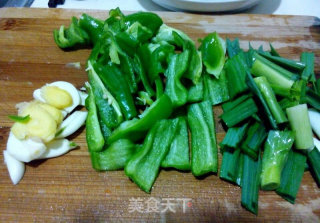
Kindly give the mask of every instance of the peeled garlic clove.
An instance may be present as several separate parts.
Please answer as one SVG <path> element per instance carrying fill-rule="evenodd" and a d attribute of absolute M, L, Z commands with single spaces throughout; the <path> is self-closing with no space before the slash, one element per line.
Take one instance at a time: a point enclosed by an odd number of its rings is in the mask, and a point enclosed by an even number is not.
<path fill-rule="evenodd" d="M 86 111 L 75 111 L 67 118 L 63 121 L 57 131 L 56 138 L 63 138 L 67 137 L 75 132 L 84 124 L 87 117 L 88 112 Z"/>
<path fill-rule="evenodd" d="M 63 155 L 73 149 L 77 147 L 78 146 L 74 143 L 66 139 L 57 139 L 52 141 L 47 144 L 47 151 L 44 153 L 39 157 L 36 159 L 44 159 L 57 157 Z"/>
<path fill-rule="evenodd" d="M 3 153 L 4 157 L 4 161 L 7 167 L 9 174 L 10 177 L 13 184 L 17 184 L 22 178 L 24 174 L 25 170 L 25 164 L 22 162 L 17 160 L 12 156 L 7 152 L 9 151 L 4 150 Z"/>
<path fill-rule="evenodd" d="M 46 150 L 46 145 L 38 138 L 29 138 L 24 140 L 20 140 L 16 138 L 12 132 L 10 132 L 9 137 L 7 143 L 7 150 L 9 154 L 17 160 L 23 162 L 29 162 L 41 156 Z"/>

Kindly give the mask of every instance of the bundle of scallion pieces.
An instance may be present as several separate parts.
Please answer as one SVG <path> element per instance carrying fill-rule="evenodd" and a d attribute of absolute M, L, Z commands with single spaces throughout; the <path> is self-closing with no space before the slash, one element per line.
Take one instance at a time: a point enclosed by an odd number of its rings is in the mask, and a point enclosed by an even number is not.
<path fill-rule="evenodd" d="M 86 86 L 89 95 L 86 101 L 86 106 L 89 112 L 86 124 L 86 137 L 93 168 L 100 171 L 124 169 L 126 175 L 145 191 L 149 193 L 161 168 L 173 168 L 184 171 L 191 171 L 195 177 L 218 172 L 218 155 L 212 106 L 221 104 L 224 112 L 221 118 L 228 129 L 225 137 L 220 146 L 223 156 L 220 173 L 221 178 L 242 186 L 242 205 L 252 212 L 257 213 L 259 188 L 276 191 L 289 201 L 294 201 L 306 164 L 307 159 L 318 180 L 320 175 L 320 155 L 318 150 L 313 149 L 313 141 L 306 103 L 319 110 L 320 106 L 319 95 L 320 89 L 319 82 L 315 80 L 313 69 L 313 53 L 302 53 L 301 63 L 280 57 L 274 49 L 269 52 L 250 48 L 247 52 L 241 50 L 237 39 L 232 42 L 227 39 L 227 44 L 214 32 L 202 39 L 199 49 L 186 33 L 165 25 L 160 17 L 151 12 L 141 12 L 125 15 L 117 8 L 109 12 L 109 18 L 103 21 L 84 14 L 78 19 L 74 17 L 68 29 L 63 26 L 54 31 L 55 41 L 60 48 L 93 47 L 87 63 L 88 79 Z"/>
<path fill-rule="evenodd" d="M 61 26 L 59 30 L 54 31 L 55 42 L 60 48 L 67 49 L 93 47 L 87 62 L 88 82 L 86 86 L 89 95 L 86 101 L 86 106 L 89 112 L 86 124 L 86 137 L 93 168 L 100 171 L 124 169 L 126 175 L 143 190 L 149 193 L 161 168 L 173 168 L 184 171 L 191 171 L 196 176 L 200 176 L 210 173 L 218 173 L 218 155 L 212 106 L 212 99 L 218 104 L 229 97 L 224 87 L 220 88 L 222 95 L 214 95 L 214 91 L 207 90 L 225 83 L 225 74 L 221 72 L 224 64 L 226 51 L 225 43 L 215 32 L 202 39 L 202 46 L 198 49 L 192 39 L 181 31 L 165 25 L 158 15 L 148 12 L 141 12 L 125 15 L 117 8 L 109 12 L 109 17 L 103 21 L 84 14 L 79 18 L 73 18 L 69 27 Z M 191 159 L 190 154 L 188 128 L 191 133 Z M 220 79 L 215 79 L 220 75 Z"/>
<path fill-rule="evenodd" d="M 220 144 L 223 157 L 220 172 L 220 178 L 238 185 L 242 188 L 241 203 L 245 208 L 253 213 L 258 214 L 258 199 L 259 189 L 266 190 L 273 190 L 289 202 L 294 203 L 305 170 L 310 169 L 318 185 L 320 185 L 320 148 L 318 139 L 313 136 L 312 128 L 318 137 L 320 125 L 320 79 L 316 80 L 314 72 L 314 54 L 309 52 L 302 52 L 299 62 L 281 57 L 270 43 L 270 51 L 264 51 L 262 47 L 255 51 L 249 44 L 249 50 L 245 52 L 240 48 L 238 39 L 231 41 L 227 39 L 227 50 L 228 58 L 224 68 L 227 78 L 230 100 L 222 104 L 223 113 L 220 117 L 227 128 L 226 136 Z"/>

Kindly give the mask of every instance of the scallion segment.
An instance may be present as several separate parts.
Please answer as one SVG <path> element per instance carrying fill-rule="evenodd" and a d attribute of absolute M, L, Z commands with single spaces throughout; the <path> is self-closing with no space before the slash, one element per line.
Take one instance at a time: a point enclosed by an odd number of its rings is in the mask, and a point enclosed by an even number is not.
<path fill-rule="evenodd" d="M 241 186 L 241 177 L 237 177 L 242 174 L 243 160 L 241 152 L 239 149 L 226 149 L 223 153 L 223 157 L 220 172 L 220 178 L 238 185 Z"/>
<path fill-rule="evenodd" d="M 308 114 L 308 109 L 306 104 L 301 104 L 296 106 L 287 108 L 286 110 L 291 128 L 294 132 L 295 144 L 295 148 L 298 149 L 304 149 L 302 150 L 310 149 L 314 147 L 313 139 L 313 135 L 311 127 L 310 120 Z"/>
<path fill-rule="evenodd" d="M 291 131 L 270 131 L 267 140 L 265 144 L 262 162 L 261 183 L 261 188 L 264 190 L 274 190 L 278 188 L 280 184 L 281 174 L 283 168 L 287 160 L 289 152 L 292 146 L 294 141 L 294 137 Z"/>
<path fill-rule="evenodd" d="M 282 88 L 285 89 L 290 90 L 293 84 L 294 84 L 295 74 L 292 73 L 272 62 L 261 56 L 256 53 L 254 55 L 255 60 L 253 64 L 251 69 L 251 73 L 255 76 L 262 76 L 266 77 L 269 83 L 273 85 L 277 85 Z"/>
<path fill-rule="evenodd" d="M 265 53 L 260 53 L 260 55 L 261 55 L 267 59 L 279 65 L 280 66 L 290 70 L 302 71 L 305 67 L 306 66 L 304 62 L 295 61 L 290 59 L 285 58 L 277 56 L 270 55 Z"/>
<path fill-rule="evenodd" d="M 303 52 L 300 57 L 301 62 L 305 63 L 305 67 L 301 75 L 301 77 L 302 79 L 307 81 L 312 77 L 314 76 L 314 53 L 307 52 Z"/>
<path fill-rule="evenodd" d="M 254 78 L 254 80 L 268 105 L 272 114 L 272 115 L 278 124 L 280 124 L 288 121 L 286 116 L 282 109 L 281 108 L 274 94 L 272 89 L 269 84 L 266 78 L 262 76 L 260 77 Z"/>
<path fill-rule="evenodd" d="M 320 187 L 320 161 L 319 163 L 320 157 L 320 151 L 315 146 L 315 148 L 308 152 L 307 156 L 310 169 L 319 187 Z"/>
<path fill-rule="evenodd" d="M 279 187 L 277 188 L 276 193 L 278 194 L 286 200 L 293 204 L 295 203 L 296 196 L 298 192 L 302 179 L 305 170 L 306 162 L 306 156 L 300 153 L 293 150 L 290 150 L 288 157 L 288 159 L 283 169 L 281 176 L 281 182 Z"/>
<path fill-rule="evenodd" d="M 248 156 L 244 154 L 243 163 L 243 171 L 241 183 L 242 187 L 241 196 L 241 203 L 243 207 L 244 207 L 251 212 L 257 215 L 258 213 L 258 203 L 259 191 L 260 181 L 261 165 L 261 161 L 260 154 L 257 161 L 255 161 L 251 158 Z"/>
<path fill-rule="evenodd" d="M 259 110 L 258 109 L 253 99 L 251 97 L 243 102 L 232 109 L 225 112 L 221 115 L 221 118 L 228 127 L 232 127 L 237 124 L 250 117 L 255 113 Z"/>
<path fill-rule="evenodd" d="M 245 56 L 243 52 L 240 52 L 240 53 L 231 58 L 229 58 L 225 65 L 226 72 L 228 81 L 228 86 L 230 98 L 233 98 L 239 94 L 248 90 L 248 87 L 246 83 L 246 71 L 248 70 L 247 65 L 245 61 Z"/>
<path fill-rule="evenodd" d="M 256 122 L 250 126 L 247 132 L 246 138 L 243 140 L 240 147 L 242 152 L 243 152 L 252 158 L 252 159 L 257 160 L 260 148 L 262 145 L 264 141 L 267 136 L 267 133 L 265 128 L 262 123 L 258 122 Z"/>

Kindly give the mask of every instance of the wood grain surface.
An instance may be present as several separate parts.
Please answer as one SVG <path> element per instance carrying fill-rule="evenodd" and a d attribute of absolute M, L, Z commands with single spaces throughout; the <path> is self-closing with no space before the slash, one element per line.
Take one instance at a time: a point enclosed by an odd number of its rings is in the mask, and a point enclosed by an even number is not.
<path fill-rule="evenodd" d="M 320 191 L 309 172 L 305 172 L 295 205 L 291 205 L 273 192 L 260 192 L 258 216 L 253 215 L 240 206 L 241 191 L 238 187 L 222 181 L 214 174 L 198 180 L 189 173 L 184 173 L 172 170 L 162 170 L 154 185 L 151 194 L 144 193 L 126 177 L 123 171 L 97 172 L 92 170 L 85 140 L 85 128 L 70 138 L 81 146 L 63 157 L 28 163 L 23 180 L 16 186 L 12 185 L 3 161 L 2 151 L 6 146 L 7 137 L 12 122 L 8 120 L 7 115 L 16 113 L 15 103 L 32 100 L 32 92 L 46 83 L 61 80 L 68 81 L 80 88 L 87 79 L 85 68 L 85 62 L 90 51 L 86 49 L 73 51 L 63 51 L 56 46 L 53 40 L 52 31 L 63 24 L 69 24 L 71 16 L 78 16 L 84 11 L 53 9 L 25 9 L 5 8 L 0 10 L 0 157 L 0 222 L 166 222 L 250 222 L 254 221 L 309 222 L 320 222 Z M 319 75 L 320 69 L 320 19 L 313 17 L 257 15 L 234 15 L 216 16 L 161 12 L 159 14 L 167 24 L 184 31 L 196 41 L 211 32 L 216 31 L 223 37 L 233 38 L 240 37 L 241 47 L 248 49 L 249 40 L 254 48 L 262 44 L 268 50 L 268 42 L 272 42 L 274 47 L 284 56 L 298 60 L 301 51 L 313 51 L 315 55 L 315 70 Z M 154 198 L 164 204 L 170 198 L 172 203 L 176 203 L 173 210 L 151 212 L 147 213 L 131 212 L 132 199 L 140 199 L 145 206 L 150 198 Z M 85 11 L 92 15 L 103 19 L 107 17 L 107 11 Z M 216 127 L 218 142 L 222 140 L 224 132 L 216 117 L 217 123 Z M 70 68 L 65 65 L 71 62 L 81 62 L 81 69 Z M 180 199 L 190 199 L 184 210 Z M 214 110 L 216 116 L 222 112 L 217 106 Z"/>

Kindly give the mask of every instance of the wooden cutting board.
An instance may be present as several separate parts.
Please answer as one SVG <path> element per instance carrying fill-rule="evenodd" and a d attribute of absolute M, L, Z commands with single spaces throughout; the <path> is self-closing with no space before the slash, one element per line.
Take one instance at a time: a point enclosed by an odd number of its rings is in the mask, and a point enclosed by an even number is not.
<path fill-rule="evenodd" d="M 68 81 L 80 88 L 86 80 L 85 63 L 90 50 L 63 51 L 56 46 L 53 40 L 52 31 L 62 25 L 68 25 L 71 17 L 80 15 L 84 10 L 38 9 L 0 9 L 0 151 L 0 222 L 116 222 L 120 221 L 141 222 L 233 222 L 256 221 L 303 221 L 308 222 L 320 220 L 320 191 L 309 173 L 305 172 L 295 205 L 291 205 L 273 192 L 260 192 L 258 217 L 250 213 L 240 206 L 241 191 L 238 187 L 222 181 L 215 174 L 202 179 L 197 179 L 190 173 L 183 173 L 172 170 L 168 171 L 162 170 L 154 185 L 151 194 L 144 193 L 120 171 L 106 172 L 97 172 L 92 169 L 85 141 L 85 128 L 72 136 L 72 140 L 79 144 L 80 148 L 62 157 L 42 161 L 32 162 L 27 165 L 24 177 L 18 185 L 12 185 L 3 161 L 2 152 L 5 148 L 8 134 L 12 122 L 8 120 L 7 115 L 16 114 L 15 103 L 32 100 L 32 92 L 46 83 L 61 80 Z M 240 38 L 242 47 L 247 49 L 249 40 L 254 48 L 262 45 L 269 50 L 268 42 L 272 42 L 274 47 L 285 57 L 297 59 L 302 51 L 313 51 L 315 55 L 315 70 L 319 75 L 320 69 L 320 19 L 313 17 L 256 15 L 237 15 L 215 16 L 165 12 L 158 13 L 168 25 L 182 30 L 196 40 L 211 32 L 217 31 L 223 38 Z M 155 200 L 160 202 L 162 211 L 146 212 L 148 203 Z M 108 15 L 106 11 L 85 11 L 94 16 L 103 19 Z M 224 135 L 221 125 L 217 123 L 217 137 L 219 143 Z M 70 68 L 65 65 L 72 62 L 81 62 L 81 69 Z M 137 211 L 135 202 L 143 206 L 144 214 Z M 218 106 L 214 111 L 216 116 L 222 113 Z M 170 208 L 167 203 L 173 204 Z"/>

